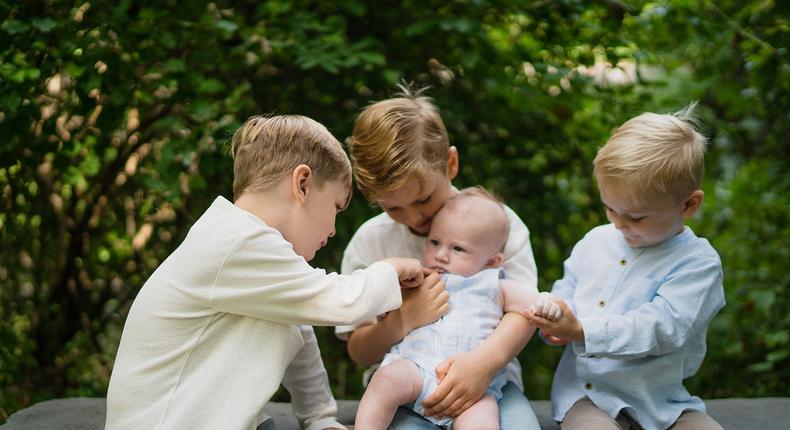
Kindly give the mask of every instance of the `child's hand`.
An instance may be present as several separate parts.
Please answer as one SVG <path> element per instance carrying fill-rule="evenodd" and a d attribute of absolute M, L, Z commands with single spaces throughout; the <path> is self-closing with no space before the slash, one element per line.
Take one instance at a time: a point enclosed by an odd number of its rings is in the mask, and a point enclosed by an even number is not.
<path fill-rule="evenodd" d="M 529 306 L 528 310 L 532 312 L 535 315 L 556 322 L 562 317 L 562 313 L 559 305 L 553 301 L 553 298 L 551 294 L 546 292 L 541 292 L 537 301 L 533 304 Z"/>
<path fill-rule="evenodd" d="M 435 369 L 439 383 L 437 387 L 423 402 L 426 416 L 443 417 L 456 417 L 473 405 L 484 395 L 486 389 L 493 379 L 493 375 L 487 374 L 480 364 L 485 358 L 479 356 L 479 352 L 474 350 L 457 354 L 449 357 Z"/>
<path fill-rule="evenodd" d="M 445 284 L 437 273 L 432 273 L 424 278 L 422 285 L 416 288 L 406 289 L 402 291 L 403 302 L 399 310 L 404 331 L 403 336 L 414 329 L 431 323 L 437 320 L 449 311 L 449 293 L 445 291 Z"/>
<path fill-rule="evenodd" d="M 541 329 L 541 332 L 546 340 L 553 344 L 560 345 L 566 344 L 573 341 L 584 341 L 584 336 L 583 327 L 573 312 L 564 300 L 560 299 L 556 299 L 555 303 L 560 307 L 561 317 L 558 321 L 554 321 L 536 314 L 531 310 L 527 310 L 522 313 L 527 320 Z"/>
<path fill-rule="evenodd" d="M 432 272 L 427 269 L 425 269 L 417 259 L 409 258 L 389 258 L 381 260 L 392 265 L 396 270 L 401 287 L 406 288 L 413 288 L 422 284 L 425 276 Z"/>

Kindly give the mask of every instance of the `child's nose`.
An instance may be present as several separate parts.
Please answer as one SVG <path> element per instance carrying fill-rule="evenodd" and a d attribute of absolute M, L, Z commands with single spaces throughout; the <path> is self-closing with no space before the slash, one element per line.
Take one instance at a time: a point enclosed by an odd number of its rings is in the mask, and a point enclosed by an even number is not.
<path fill-rule="evenodd" d="M 411 225 L 418 225 L 422 223 L 422 217 L 423 219 L 421 212 L 417 210 L 410 210 L 407 212 L 407 216 L 408 224 Z"/>
<path fill-rule="evenodd" d="M 623 221 L 622 217 L 617 216 L 613 216 L 612 215 L 611 220 L 614 225 L 618 230 L 622 230 L 626 225 Z"/>
<path fill-rule="evenodd" d="M 448 260 L 449 252 L 443 247 L 438 250 L 437 251 L 436 255 L 436 259 L 441 262 L 445 262 Z"/>

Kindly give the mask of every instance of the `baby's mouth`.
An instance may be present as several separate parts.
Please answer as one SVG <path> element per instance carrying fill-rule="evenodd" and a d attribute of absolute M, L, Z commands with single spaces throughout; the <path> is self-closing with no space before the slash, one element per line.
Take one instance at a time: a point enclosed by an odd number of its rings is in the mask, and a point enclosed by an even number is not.
<path fill-rule="evenodd" d="M 440 274 L 444 274 L 448 272 L 447 271 L 445 268 L 438 266 L 434 266 L 430 268 L 432 269 L 432 270 Z"/>

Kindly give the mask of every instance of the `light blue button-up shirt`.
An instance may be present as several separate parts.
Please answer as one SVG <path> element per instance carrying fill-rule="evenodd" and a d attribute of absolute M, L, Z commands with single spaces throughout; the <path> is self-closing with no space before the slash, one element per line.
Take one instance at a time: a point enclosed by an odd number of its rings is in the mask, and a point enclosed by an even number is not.
<path fill-rule="evenodd" d="M 647 430 L 669 428 L 686 409 L 705 411 L 704 402 L 698 397 L 690 395 L 683 385 L 683 380 L 696 373 L 706 353 L 706 335 L 708 324 L 725 303 L 720 258 L 708 241 L 698 237 L 687 226 L 682 232 L 659 244 L 644 248 L 630 248 L 621 233 L 610 224 L 594 228 L 576 245 L 564 265 L 564 277 L 554 284 L 552 293 L 568 302 L 583 326 L 585 340 L 567 345 L 556 372 L 551 394 L 554 420 L 561 421 L 575 402 L 586 396 L 613 418 L 625 411 Z"/>

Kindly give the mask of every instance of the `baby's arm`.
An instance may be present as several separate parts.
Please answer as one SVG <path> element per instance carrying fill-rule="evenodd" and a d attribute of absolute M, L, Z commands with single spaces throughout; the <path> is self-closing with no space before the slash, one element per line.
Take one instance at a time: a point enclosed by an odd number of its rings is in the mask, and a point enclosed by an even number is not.
<path fill-rule="evenodd" d="M 536 293 L 528 290 L 522 287 L 515 281 L 508 279 L 502 279 L 500 282 L 500 287 L 504 312 L 515 312 L 520 314 L 526 310 L 530 310 L 535 314 L 551 321 L 558 321 L 562 315 L 560 307 L 549 293 L 545 292 Z"/>

